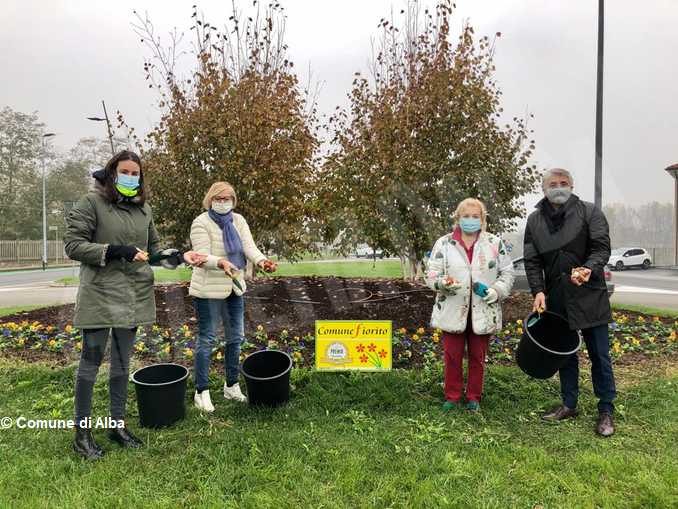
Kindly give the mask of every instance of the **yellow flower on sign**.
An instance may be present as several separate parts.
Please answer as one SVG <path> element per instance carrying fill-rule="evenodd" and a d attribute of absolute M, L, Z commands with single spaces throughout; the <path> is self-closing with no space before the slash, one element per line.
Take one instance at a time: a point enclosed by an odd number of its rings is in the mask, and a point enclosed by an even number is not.
<path fill-rule="evenodd" d="M 522 327 L 518 327 L 516 331 L 518 335 L 519 334 L 522 335 L 523 333 L 523 329 Z"/>
<path fill-rule="evenodd" d="M 660 322 L 660 318 L 658 316 L 654 316 L 656 317 L 653 317 L 653 321 L 656 322 Z"/>
<path fill-rule="evenodd" d="M 264 329 L 264 327 L 260 324 L 258 325 L 257 326 L 257 330 L 259 331 L 263 331 Z"/>
<path fill-rule="evenodd" d="M 20 346 L 23 346 L 25 344 L 25 340 L 24 338 L 20 338 L 17 340 L 17 344 Z"/>
<path fill-rule="evenodd" d="M 671 343 L 672 342 L 676 341 L 676 331 L 674 330 L 672 330 L 668 337 L 668 339 Z"/>
<path fill-rule="evenodd" d="M 303 360 L 303 355 L 298 351 L 297 351 L 293 353 L 294 360 L 298 362 Z"/>
<path fill-rule="evenodd" d="M 650 343 L 654 344 L 656 340 L 656 338 L 655 337 L 651 337 L 648 339 Z"/>
<path fill-rule="evenodd" d="M 401 328 L 397 331 L 402 334 L 406 334 L 407 331 L 406 328 Z"/>
<path fill-rule="evenodd" d="M 76 350 L 79 351 L 82 349 L 82 343 L 83 342 L 79 341 L 74 344 Z"/>
<path fill-rule="evenodd" d="M 139 342 L 135 344 L 135 349 L 137 352 L 141 352 L 145 350 L 145 345 L 143 342 Z"/>
<path fill-rule="evenodd" d="M 421 327 L 419 328 L 418 328 L 416 332 L 417 332 L 417 334 L 421 335 L 425 334 L 425 329 Z"/>
<path fill-rule="evenodd" d="M 217 352 L 216 359 L 218 360 L 222 360 L 223 358 L 223 356 L 221 352 L 219 352 L 221 351 Z"/>
<path fill-rule="evenodd" d="M 57 343 L 54 339 L 51 339 L 48 343 L 48 344 L 50 347 L 54 347 Z"/>
<path fill-rule="evenodd" d="M 645 318 L 644 320 L 643 316 L 639 316 L 637 319 L 637 320 L 639 323 L 643 323 L 645 322 Z"/>
<path fill-rule="evenodd" d="M 439 334 L 435 333 L 432 335 L 432 339 L 434 343 L 438 343 L 439 341 Z"/>
<path fill-rule="evenodd" d="M 412 340 L 416 342 L 419 341 L 420 338 L 419 335 L 415 334 L 412 335 Z"/>
<path fill-rule="evenodd" d="M 523 322 L 522 319 L 518 319 L 517 321 L 516 319 L 516 324 L 520 326 L 522 326 Z"/>
<path fill-rule="evenodd" d="M 189 348 L 184 348 L 183 353 L 186 358 L 192 358 L 193 356 L 193 350 Z"/>
<path fill-rule="evenodd" d="M 168 354 L 170 353 L 170 345 L 168 344 L 166 345 L 165 345 L 163 349 L 163 353 Z"/>

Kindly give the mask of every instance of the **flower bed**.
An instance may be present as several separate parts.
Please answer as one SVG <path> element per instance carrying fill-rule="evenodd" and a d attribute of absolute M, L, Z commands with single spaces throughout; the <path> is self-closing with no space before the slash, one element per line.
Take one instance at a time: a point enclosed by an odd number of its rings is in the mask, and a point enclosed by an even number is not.
<path fill-rule="evenodd" d="M 63 329 L 54 326 L 35 322 L 0 322 L 0 354 L 29 360 L 48 359 L 71 361 L 77 358 L 82 347 L 82 337 L 80 331 L 67 324 Z M 610 340 L 612 357 L 621 361 L 643 355 L 671 354 L 678 351 L 678 321 L 631 312 L 614 312 L 614 322 L 610 324 Z M 134 348 L 134 355 L 146 362 L 177 362 L 188 365 L 192 364 L 195 341 L 195 324 L 191 323 L 174 328 L 163 328 L 156 326 L 140 329 Z M 440 330 L 421 327 L 415 329 L 402 327 L 395 330 L 393 336 L 393 366 L 400 368 L 415 368 L 440 360 L 442 351 L 442 334 Z M 242 346 L 242 357 L 259 349 L 279 349 L 289 353 L 297 365 L 312 366 L 314 361 L 314 337 L 312 333 L 292 334 L 286 329 L 270 334 L 263 325 L 258 325 Z M 506 324 L 503 330 L 491 338 L 489 358 L 491 362 L 511 362 L 523 331 L 523 323 L 520 319 Z M 218 361 L 224 359 L 223 345 L 213 351 L 213 358 Z M 587 356 L 583 348 L 582 355 Z"/>

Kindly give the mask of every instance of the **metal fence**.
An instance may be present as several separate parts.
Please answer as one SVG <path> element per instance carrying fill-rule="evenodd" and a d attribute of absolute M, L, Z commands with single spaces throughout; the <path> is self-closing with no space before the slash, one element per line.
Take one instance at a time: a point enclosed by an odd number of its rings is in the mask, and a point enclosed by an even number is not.
<path fill-rule="evenodd" d="M 0 240 L 0 263 L 7 264 L 13 263 L 22 264 L 28 262 L 41 262 L 43 253 L 43 243 L 39 240 L 35 241 L 31 240 L 18 240 L 14 241 Z M 48 262 L 57 263 L 61 263 L 70 261 L 64 251 L 64 245 L 62 241 L 51 240 L 47 242 Z"/>

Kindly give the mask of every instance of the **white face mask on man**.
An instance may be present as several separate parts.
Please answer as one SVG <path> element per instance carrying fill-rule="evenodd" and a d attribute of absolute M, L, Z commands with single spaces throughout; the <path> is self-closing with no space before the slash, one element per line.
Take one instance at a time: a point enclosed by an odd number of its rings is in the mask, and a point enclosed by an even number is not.
<path fill-rule="evenodd" d="M 233 200 L 226 200 L 224 201 L 213 201 L 211 205 L 212 210 L 218 214 L 223 215 L 228 214 L 232 210 L 233 206 Z"/>
<path fill-rule="evenodd" d="M 572 187 L 555 187 L 551 188 L 547 188 L 545 191 L 545 195 L 548 200 L 552 203 L 557 205 L 561 205 L 567 202 L 570 197 L 572 193 Z"/>

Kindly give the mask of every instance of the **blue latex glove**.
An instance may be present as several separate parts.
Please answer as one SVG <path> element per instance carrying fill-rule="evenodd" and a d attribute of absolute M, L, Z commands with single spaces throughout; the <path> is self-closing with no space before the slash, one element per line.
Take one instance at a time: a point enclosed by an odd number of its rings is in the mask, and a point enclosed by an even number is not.
<path fill-rule="evenodd" d="M 474 293 L 482 298 L 486 296 L 489 288 L 488 286 L 481 282 L 475 282 L 473 285 L 473 291 Z"/>

